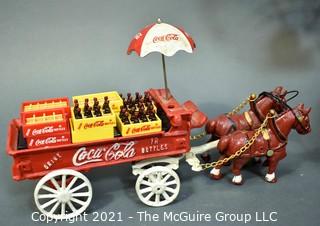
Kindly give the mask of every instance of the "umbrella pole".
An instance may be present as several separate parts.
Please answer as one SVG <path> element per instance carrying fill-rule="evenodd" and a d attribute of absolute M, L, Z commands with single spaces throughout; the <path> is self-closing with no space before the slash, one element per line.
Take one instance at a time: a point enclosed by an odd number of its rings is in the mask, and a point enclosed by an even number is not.
<path fill-rule="evenodd" d="M 162 58 L 163 73 L 164 79 L 164 81 L 166 96 L 167 101 L 169 97 L 168 94 L 168 87 L 167 80 L 166 71 L 165 58 L 164 54 L 161 54 Z"/>

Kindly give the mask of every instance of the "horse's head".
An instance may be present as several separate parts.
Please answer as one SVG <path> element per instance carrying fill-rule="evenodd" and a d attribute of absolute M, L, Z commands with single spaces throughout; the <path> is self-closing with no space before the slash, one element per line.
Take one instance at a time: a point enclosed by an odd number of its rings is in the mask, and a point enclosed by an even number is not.
<path fill-rule="evenodd" d="M 287 103 L 286 96 L 288 92 L 284 87 L 280 86 L 279 86 L 275 88 L 271 93 L 273 97 L 274 103 L 273 109 L 277 112 L 279 113 L 283 112 L 285 107 L 283 103 Z"/>
<path fill-rule="evenodd" d="M 311 127 L 310 123 L 309 114 L 311 110 L 311 108 L 306 108 L 305 109 L 304 104 L 300 104 L 294 108 L 293 111 L 294 114 L 296 119 L 295 126 L 296 131 L 300 134 L 307 134 L 311 132 Z"/>
<path fill-rule="evenodd" d="M 276 96 L 282 99 L 284 99 L 286 95 L 288 92 L 285 88 L 281 86 L 277 86 L 271 93 Z"/>

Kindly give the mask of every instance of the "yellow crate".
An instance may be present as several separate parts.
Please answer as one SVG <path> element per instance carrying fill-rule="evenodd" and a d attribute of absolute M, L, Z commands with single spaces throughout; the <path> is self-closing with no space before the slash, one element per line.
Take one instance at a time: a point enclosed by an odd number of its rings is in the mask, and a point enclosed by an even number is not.
<path fill-rule="evenodd" d="M 113 126 L 101 127 L 96 127 L 92 129 L 83 130 L 79 130 L 75 128 L 73 122 L 71 118 L 70 120 L 70 124 L 72 140 L 72 143 L 78 143 L 90 141 L 100 140 L 112 138 L 114 137 L 114 128 Z"/>
<path fill-rule="evenodd" d="M 90 118 L 85 118 L 85 117 L 81 119 L 76 119 L 74 114 L 73 107 L 71 107 L 71 117 L 75 130 L 79 130 L 88 129 L 89 127 L 92 129 L 94 129 L 98 127 L 115 127 L 116 125 L 116 114 L 111 109 L 111 113 L 105 114 L 104 115 L 102 111 L 102 116 L 98 117 L 94 116 Z"/>
<path fill-rule="evenodd" d="M 76 98 L 78 100 L 80 109 L 81 108 L 83 108 L 84 102 L 86 98 L 88 98 L 90 107 L 91 105 L 92 107 L 94 102 L 93 99 L 95 96 L 98 100 L 100 105 L 102 106 L 104 102 L 104 97 L 107 96 L 108 96 L 109 104 L 110 108 L 116 113 L 118 113 L 120 110 L 120 106 L 124 105 L 123 104 L 123 101 L 119 94 L 115 91 L 110 91 L 112 92 L 106 92 L 90 94 L 83 95 L 77 96 L 73 96 L 72 98 L 73 102 Z"/>
<path fill-rule="evenodd" d="M 156 132 L 160 132 L 162 128 L 162 123 L 159 117 L 156 115 L 157 120 L 156 121 L 152 121 L 137 123 L 133 124 L 133 123 L 125 125 L 121 120 L 118 114 L 116 115 L 117 125 L 117 126 L 122 136 L 129 136 L 145 134 Z"/>

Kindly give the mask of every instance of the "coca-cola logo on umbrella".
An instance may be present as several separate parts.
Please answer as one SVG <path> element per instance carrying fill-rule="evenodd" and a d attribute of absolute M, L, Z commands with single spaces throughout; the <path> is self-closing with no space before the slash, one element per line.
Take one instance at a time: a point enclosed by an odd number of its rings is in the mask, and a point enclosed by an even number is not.
<path fill-rule="evenodd" d="M 82 147 L 77 150 L 72 159 L 73 165 L 78 166 L 94 162 L 110 161 L 122 159 L 126 159 L 134 157 L 136 154 L 134 146 L 136 142 L 133 141 L 126 143 L 116 143 L 111 146 L 105 146 L 93 148 Z"/>
<path fill-rule="evenodd" d="M 171 33 L 169 34 L 159 36 L 155 36 L 153 39 L 153 43 L 161 42 L 170 41 L 174 41 L 172 40 L 176 41 L 179 40 L 179 36 L 180 35 Z"/>

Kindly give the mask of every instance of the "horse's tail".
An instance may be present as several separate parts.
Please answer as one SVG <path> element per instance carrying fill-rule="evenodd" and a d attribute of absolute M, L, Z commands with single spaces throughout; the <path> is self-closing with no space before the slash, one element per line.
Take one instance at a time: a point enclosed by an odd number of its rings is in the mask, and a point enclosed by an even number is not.
<path fill-rule="evenodd" d="M 231 135 L 230 137 L 230 135 L 226 135 L 226 136 L 221 137 L 218 143 L 217 148 L 221 154 L 225 153 L 226 149 L 227 150 L 229 143 Z"/>

